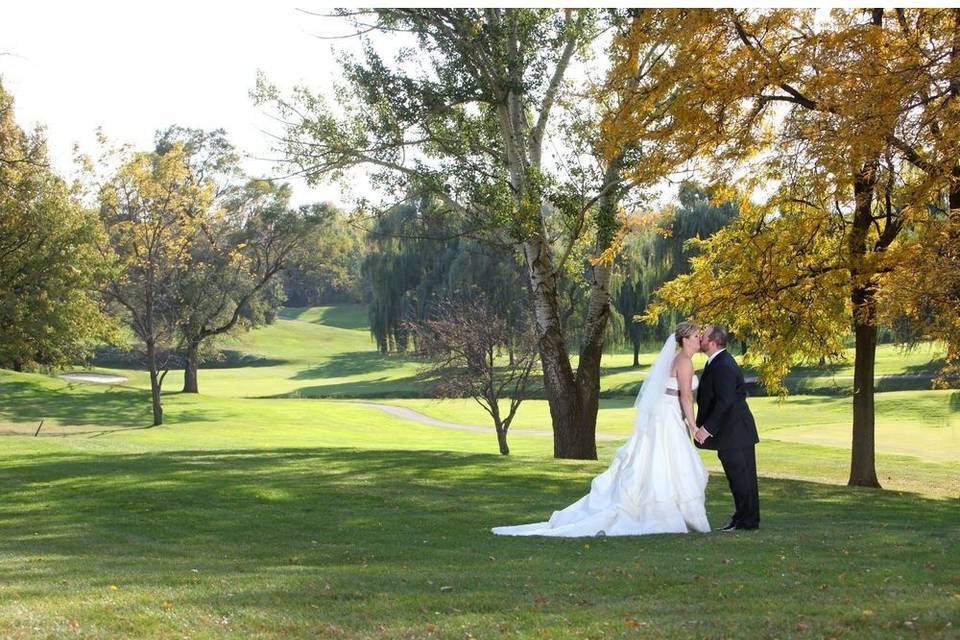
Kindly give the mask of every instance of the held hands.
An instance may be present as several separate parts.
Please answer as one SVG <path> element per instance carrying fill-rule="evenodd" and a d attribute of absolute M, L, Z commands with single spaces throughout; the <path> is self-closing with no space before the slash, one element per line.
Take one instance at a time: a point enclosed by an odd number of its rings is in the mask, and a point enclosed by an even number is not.
<path fill-rule="evenodd" d="M 702 445 L 711 435 L 706 429 L 702 427 L 698 427 L 693 434 L 693 438 L 697 443 Z"/>

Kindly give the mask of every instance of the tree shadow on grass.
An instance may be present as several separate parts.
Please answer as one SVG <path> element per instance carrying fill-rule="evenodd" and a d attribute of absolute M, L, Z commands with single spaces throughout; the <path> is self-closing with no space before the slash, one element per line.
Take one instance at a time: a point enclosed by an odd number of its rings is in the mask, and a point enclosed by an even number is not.
<path fill-rule="evenodd" d="M 426 385 L 413 376 L 402 378 L 387 378 L 383 377 L 359 381 L 334 383 L 301 387 L 291 392 L 267 396 L 258 396 L 265 399 L 282 398 L 299 398 L 314 399 L 337 398 L 360 398 L 364 399 L 383 398 L 422 398 L 427 396 Z"/>
<path fill-rule="evenodd" d="M 557 463 L 435 451 L 317 449 L 186 451 L 140 454 L 6 456 L 0 479 L 6 490 L 0 511 L 0 579 L 26 606 L 64 584 L 78 586 L 82 600 L 96 607 L 112 584 L 148 599 L 176 590 L 176 607 L 194 606 L 205 612 L 254 612 L 254 618 L 289 622 L 283 633 L 308 638 L 323 630 L 302 626 L 317 618 L 353 629 L 366 629 L 367 622 L 420 625 L 425 611 L 488 615 L 530 606 L 534 593 L 556 602 L 561 614 L 597 614 L 593 606 L 634 609 L 646 597 L 654 609 L 666 599 L 682 609 L 699 597 L 691 582 L 694 571 L 703 584 L 725 584 L 734 575 L 763 582 L 759 598 L 768 599 L 786 553 L 803 561 L 787 598 L 809 591 L 841 571 L 856 575 L 878 568 L 877 557 L 895 575 L 907 576 L 904 589 L 932 580 L 910 567 L 945 552 L 959 523 L 955 502 L 789 480 L 763 479 L 761 486 L 765 528 L 751 534 L 669 535 L 584 539 L 503 538 L 490 535 L 490 526 L 540 520 L 583 495 L 599 463 Z M 708 490 L 708 511 L 717 526 L 731 502 L 721 476 L 713 475 Z M 233 633 L 256 632 L 256 628 L 233 627 Z"/>
<path fill-rule="evenodd" d="M 51 389 L 28 381 L 7 380 L 0 382 L 0 396 L 3 400 L 0 410 L 0 416 L 12 422 L 38 423 L 42 420 L 54 420 L 64 426 L 102 426 L 126 428 L 140 428 L 152 424 L 152 409 L 150 391 L 115 385 L 104 386 L 75 383 L 64 383 L 61 389 Z M 203 421 L 206 415 L 204 411 L 177 407 L 176 421 Z"/>
<path fill-rule="evenodd" d="M 200 364 L 200 369 L 215 369 L 245 367 L 270 367 L 286 364 L 290 360 L 263 357 L 237 350 L 223 349 L 215 356 L 205 360 Z M 139 371 L 145 371 L 144 364 L 135 353 L 108 347 L 104 347 L 97 350 L 94 356 L 89 360 L 92 366 L 117 369 L 131 369 Z"/>
<path fill-rule="evenodd" d="M 904 367 L 904 373 L 910 375 L 929 374 L 938 375 L 946 365 L 945 358 L 941 357 L 928 361 L 929 362 Z"/>
<path fill-rule="evenodd" d="M 476 534 L 476 528 L 545 515 L 572 502 L 585 493 L 601 464 L 593 461 L 558 464 L 536 460 L 518 462 L 491 454 L 467 454 L 442 451 L 316 449 L 211 450 L 99 455 L 65 454 L 10 456 L 0 472 L 2 485 L 14 488 L 0 508 L 0 548 L 10 547 L 22 532 L 43 530 L 45 524 L 76 522 L 76 536 L 87 540 L 122 528 L 162 539 L 168 534 L 178 541 L 189 541 L 192 535 L 214 533 L 224 544 L 253 542 L 260 530 L 273 528 L 271 517 L 282 516 L 291 533 L 322 534 L 329 540 L 352 541 L 358 532 L 341 527 L 345 518 L 373 517 L 385 520 L 388 530 L 445 528 L 439 520 L 457 511 L 456 522 L 446 527 L 453 538 Z M 776 533 L 799 527 L 831 527 L 837 517 L 865 530 L 882 523 L 908 530 L 960 525 L 955 502 L 889 491 L 854 488 L 787 479 L 762 478 L 761 487 L 765 526 Z M 708 487 L 708 510 L 715 518 L 731 501 L 722 474 L 713 474 Z M 37 497 L 51 506 L 26 521 L 15 514 L 33 512 Z M 173 518 L 153 535 L 149 530 L 160 512 Z M 130 511 L 130 522 L 121 522 L 117 515 Z"/>
<path fill-rule="evenodd" d="M 375 373 L 405 365 L 411 362 L 411 359 L 402 359 L 398 356 L 383 354 L 376 351 L 345 352 L 328 358 L 321 363 L 300 371 L 292 378 L 296 380 L 308 380 L 343 377 Z"/>
<path fill-rule="evenodd" d="M 319 317 L 315 320 L 309 320 L 309 322 L 342 329 L 365 330 L 369 329 L 369 322 L 366 311 L 366 305 L 358 304 L 343 304 L 319 308 Z M 295 320 L 300 320 L 302 315 L 315 309 L 310 307 L 291 308 L 282 309 L 279 315 L 282 319 Z"/>

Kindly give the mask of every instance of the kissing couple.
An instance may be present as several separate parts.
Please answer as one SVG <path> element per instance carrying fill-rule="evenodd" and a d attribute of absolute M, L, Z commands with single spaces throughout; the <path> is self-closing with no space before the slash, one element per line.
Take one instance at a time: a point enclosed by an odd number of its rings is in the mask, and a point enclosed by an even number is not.
<path fill-rule="evenodd" d="M 612 536 L 711 531 L 705 508 L 705 491 L 709 476 L 696 448 L 716 450 L 729 484 L 735 509 L 731 519 L 720 531 L 757 530 L 760 521 L 755 445 L 759 442 L 755 422 L 747 404 L 744 374 L 726 348 L 728 336 L 724 327 L 682 322 L 668 338 L 648 374 L 637 397 L 633 434 L 617 451 L 608 469 L 592 480 L 590 492 L 572 505 L 554 513 L 547 522 L 492 528 L 494 534 L 521 536 L 535 535 L 561 537 Z M 707 357 L 707 363 L 699 379 L 694 370 L 692 357 L 701 350 Z"/>

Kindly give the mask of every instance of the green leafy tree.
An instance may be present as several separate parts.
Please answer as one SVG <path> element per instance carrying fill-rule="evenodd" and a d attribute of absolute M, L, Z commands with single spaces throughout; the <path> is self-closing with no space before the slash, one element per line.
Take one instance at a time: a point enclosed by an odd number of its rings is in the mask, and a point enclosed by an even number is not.
<path fill-rule="evenodd" d="M 345 214 L 326 204 L 312 206 L 318 218 L 322 212 L 328 212 L 325 223 L 316 227 L 290 255 L 282 277 L 287 304 L 296 307 L 315 306 L 342 303 L 359 303 L 363 300 L 362 266 L 366 253 L 362 229 L 350 221 Z"/>
<path fill-rule="evenodd" d="M 195 216 L 196 231 L 188 245 L 189 259 L 180 268 L 175 278 L 178 312 L 177 333 L 184 352 L 184 392 L 198 393 L 198 371 L 204 345 L 221 335 L 262 322 L 265 314 L 270 313 L 270 286 L 284 267 L 289 256 L 327 216 L 327 211 L 294 211 L 289 206 L 290 188 L 285 185 L 275 185 L 265 180 L 251 180 L 244 186 L 231 191 L 222 208 L 210 207 Z"/>
<path fill-rule="evenodd" d="M 309 179 L 318 180 L 359 165 L 373 167 L 378 184 L 386 191 L 429 194 L 443 204 L 449 215 L 464 220 L 475 235 L 524 256 L 530 309 L 535 318 L 545 386 L 554 428 L 554 450 L 556 457 L 596 458 L 595 432 L 599 393 L 599 363 L 610 307 L 610 261 L 592 262 L 578 370 L 572 368 L 560 310 L 558 277 L 585 228 L 595 228 L 593 255 L 600 256 L 613 247 L 617 231 L 617 203 L 622 191 L 618 162 L 606 162 L 598 182 L 590 184 L 590 195 L 550 171 L 544 163 L 544 142 L 571 59 L 595 37 L 594 12 L 508 9 L 386 9 L 361 14 L 382 32 L 409 34 L 415 45 L 391 65 L 368 46 L 362 60 L 344 64 L 343 117 L 333 116 L 320 98 L 301 88 L 290 101 L 261 81 L 257 99 L 273 104 L 288 124 L 283 140 L 283 152 Z M 405 63 L 417 53 L 420 63 L 413 68 Z M 553 224 L 546 219 L 552 215 L 564 222 Z"/>
<path fill-rule="evenodd" d="M 104 315 L 97 285 L 107 274 L 108 264 L 98 250 L 103 235 L 95 212 L 84 209 L 62 180 L 50 169 L 42 129 L 27 133 L 18 126 L 14 118 L 13 99 L 0 84 L 0 366 L 17 369 L 33 366 L 62 366 L 79 362 L 88 356 L 93 343 L 112 338 L 114 326 Z"/>

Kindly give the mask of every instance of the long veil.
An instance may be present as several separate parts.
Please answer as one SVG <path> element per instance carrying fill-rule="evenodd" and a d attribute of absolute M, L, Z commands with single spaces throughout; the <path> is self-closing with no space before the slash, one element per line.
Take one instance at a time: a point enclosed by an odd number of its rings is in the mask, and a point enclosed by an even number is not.
<path fill-rule="evenodd" d="M 674 336 L 670 335 L 666 340 L 643 383 L 635 401 L 635 414 L 634 423 L 635 433 L 642 430 L 649 424 L 652 414 L 661 401 L 668 384 L 677 347 Z"/>

